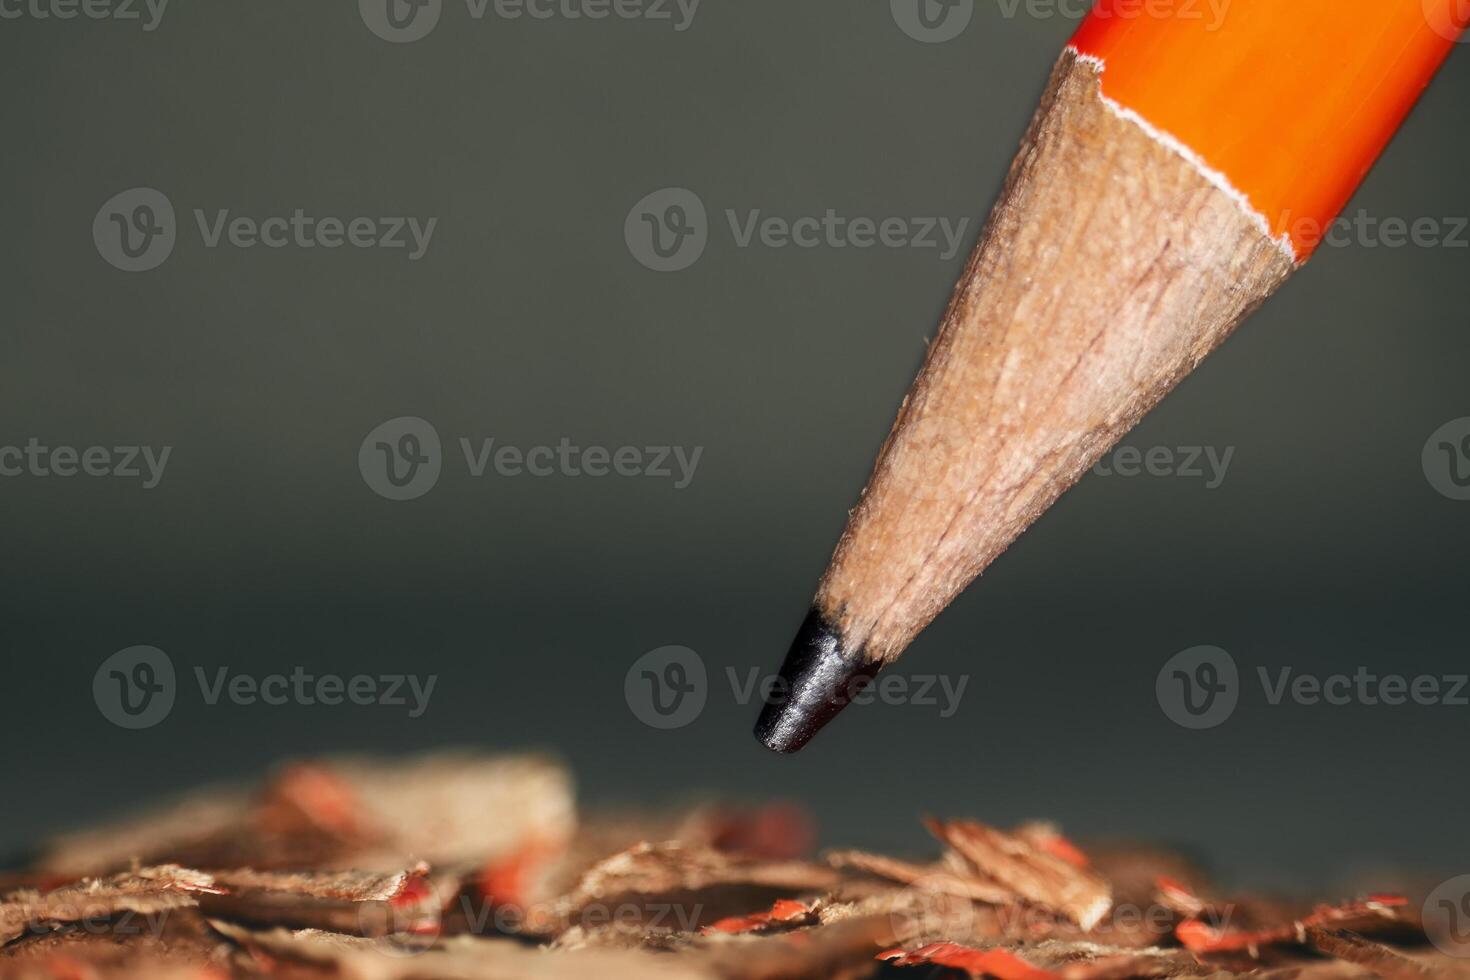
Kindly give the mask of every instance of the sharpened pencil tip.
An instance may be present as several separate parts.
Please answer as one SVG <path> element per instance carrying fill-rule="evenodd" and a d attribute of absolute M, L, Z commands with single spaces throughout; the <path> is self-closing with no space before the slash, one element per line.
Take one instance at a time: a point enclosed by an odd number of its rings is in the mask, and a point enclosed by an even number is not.
<path fill-rule="evenodd" d="M 808 615 L 798 632 L 755 727 L 756 738 L 773 751 L 791 754 L 799 750 L 852 700 L 879 671 L 878 665 L 866 663 L 858 652 L 847 649 L 840 631 L 814 608 Z"/>

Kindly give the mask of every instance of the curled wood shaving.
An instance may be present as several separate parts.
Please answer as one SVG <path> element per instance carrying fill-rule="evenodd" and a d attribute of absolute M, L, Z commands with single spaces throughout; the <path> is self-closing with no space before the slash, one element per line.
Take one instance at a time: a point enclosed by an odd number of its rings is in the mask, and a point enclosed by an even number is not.
<path fill-rule="evenodd" d="M 589 950 L 546 953 L 511 940 L 458 937 L 443 940 L 431 948 L 420 950 L 381 940 L 354 938 L 316 931 L 250 931 L 226 922 L 215 922 L 216 929 L 256 957 L 258 962 L 307 964 L 330 970 L 330 975 L 345 980 L 517 980 L 537 978 L 548 980 L 581 980 L 590 976 L 605 980 L 712 980 L 717 975 L 674 958 L 633 950 Z"/>
<path fill-rule="evenodd" d="M 23 890 L 7 896 L 0 905 L 0 945 L 14 941 L 29 931 L 42 932 L 61 924 L 101 920 L 123 913 L 147 915 L 196 906 L 198 895 L 220 893 L 220 889 L 209 875 L 175 866 L 159 866 L 99 879 L 88 879 L 43 893 Z"/>
<path fill-rule="evenodd" d="M 1253 956 L 1260 947 L 1282 944 L 1305 944 L 1308 928 L 1326 926 L 1360 931 L 1398 926 L 1406 922 L 1407 898 L 1394 895 L 1380 895 L 1338 905 L 1320 905 L 1309 914 L 1293 921 L 1274 926 L 1250 929 L 1223 928 L 1199 919 L 1192 919 L 1181 922 L 1175 931 L 1179 941 L 1191 951 L 1202 954 L 1238 952 L 1249 952 Z"/>
<path fill-rule="evenodd" d="M 837 884 L 839 877 L 829 869 L 801 861 L 759 861 L 729 855 L 710 848 L 691 848 L 677 842 L 640 844 L 602 862 L 587 873 L 573 897 L 599 898 L 628 893 L 653 893 L 680 890 L 697 890 L 718 884 L 751 884 L 798 890 L 825 890 Z"/>
<path fill-rule="evenodd" d="M 1452 977 L 1470 975 L 1470 970 L 1456 971 L 1444 967 L 1436 968 L 1416 961 L 1383 944 L 1371 941 L 1355 933 L 1344 930 L 1333 930 L 1315 926 L 1307 928 L 1305 937 L 1308 945 L 1328 956 L 1363 966 L 1385 980 L 1447 980 Z"/>
<path fill-rule="evenodd" d="M 964 868 L 957 868 L 934 864 L 922 865 L 856 850 L 843 850 L 829 853 L 826 859 L 835 867 L 856 869 L 908 885 L 917 885 L 931 891 L 938 891 L 996 905 L 1009 904 L 1016 899 L 1015 893 L 992 882 L 975 877 Z"/>
<path fill-rule="evenodd" d="M 39 863 L 7 877 L 12 892 L 0 896 L 0 980 L 22 975 L 47 980 L 516 980 L 521 977 L 691 980 L 854 980 L 874 974 L 932 976 L 937 967 L 1003 980 L 1191 980 L 1208 975 L 1262 980 L 1470 980 L 1465 965 L 1428 950 L 1411 906 L 1391 894 L 1309 910 L 1253 896 L 1221 899 L 1192 862 L 1171 852 L 1135 845 L 1083 850 L 1050 824 L 1027 824 L 1007 833 L 972 821 L 928 821 L 943 848 L 937 858 L 908 860 L 865 851 L 834 851 L 818 864 L 803 859 L 811 839 L 810 821 L 790 807 L 708 807 L 578 820 L 567 773 L 546 759 L 459 753 L 398 761 L 326 760 L 287 766 L 256 790 L 195 797 L 146 819 L 59 840 Z M 119 926 L 130 913 L 149 928 L 128 931 Z"/>
<path fill-rule="evenodd" d="M 1088 930 L 1106 915 L 1112 903 L 1111 890 L 1107 882 L 1074 863 L 1038 846 L 1035 838 L 1005 833 L 972 821 L 940 821 L 930 819 L 925 824 L 933 835 L 948 846 L 970 866 L 978 877 L 991 880 L 1008 889 L 1021 899 L 1054 910 Z"/>
<path fill-rule="evenodd" d="M 420 879 L 427 873 L 427 865 L 417 869 L 389 873 L 354 871 L 290 872 L 255 871 L 249 868 L 212 872 L 212 877 L 219 886 L 232 892 L 251 891 L 268 891 L 305 898 L 326 899 L 348 902 L 389 901 L 399 898 L 409 890 L 410 882 Z"/>
<path fill-rule="evenodd" d="M 259 872 L 243 869 L 214 874 L 217 881 L 227 889 L 227 894 L 202 899 L 200 904 L 206 915 L 290 928 L 318 928 L 369 935 L 438 934 L 443 900 L 430 882 L 426 865 L 411 870 L 388 874 L 373 872 L 317 872 L 307 873 Z"/>
<path fill-rule="evenodd" d="M 208 870 L 243 867 L 265 870 L 320 868 L 392 871 L 422 860 L 437 865 L 486 862 L 517 852 L 531 839 L 559 846 L 574 834 L 576 819 L 570 775 L 558 763 L 539 756 L 498 756 L 457 751 L 389 762 L 348 758 L 289 764 L 256 789 L 225 788 L 190 795 L 171 805 L 94 830 L 57 837 L 47 847 L 37 870 L 68 877 L 117 871 L 135 864 L 171 863 Z"/>
<path fill-rule="evenodd" d="M 1049 942 L 1017 950 L 995 947 L 981 948 L 950 942 L 938 942 L 910 950 L 895 949 L 880 955 L 896 965 L 940 965 L 965 970 L 973 976 L 988 976 L 1004 980 L 1126 980 L 1130 978 L 1161 978 L 1208 974 L 1214 969 L 1202 967 L 1191 957 L 1177 950 L 1152 949 L 1132 950 L 1089 943 Z"/>

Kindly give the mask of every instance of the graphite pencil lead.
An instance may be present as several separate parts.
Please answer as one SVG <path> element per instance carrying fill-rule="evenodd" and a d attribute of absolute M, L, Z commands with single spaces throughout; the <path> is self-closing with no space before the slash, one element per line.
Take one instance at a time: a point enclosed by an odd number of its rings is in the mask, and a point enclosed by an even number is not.
<path fill-rule="evenodd" d="M 876 675 L 882 665 L 866 662 L 859 651 L 849 650 L 839 630 L 816 609 L 812 609 L 798 631 L 756 725 L 755 734 L 764 745 L 776 752 L 793 753 L 800 749 L 850 702 Z"/>

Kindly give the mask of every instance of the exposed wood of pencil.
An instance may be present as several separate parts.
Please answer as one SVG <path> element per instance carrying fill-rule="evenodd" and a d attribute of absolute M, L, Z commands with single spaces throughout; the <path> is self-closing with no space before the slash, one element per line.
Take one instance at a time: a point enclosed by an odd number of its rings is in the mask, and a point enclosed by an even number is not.
<path fill-rule="evenodd" d="M 871 664 L 888 663 L 960 592 L 1291 273 L 1294 264 L 1238 202 L 1204 178 L 1195 166 L 1104 105 L 1095 66 L 1067 50 L 1056 69 L 999 201 L 959 284 L 923 368 L 909 393 L 819 588 L 815 608 L 839 629 L 845 646 Z"/>

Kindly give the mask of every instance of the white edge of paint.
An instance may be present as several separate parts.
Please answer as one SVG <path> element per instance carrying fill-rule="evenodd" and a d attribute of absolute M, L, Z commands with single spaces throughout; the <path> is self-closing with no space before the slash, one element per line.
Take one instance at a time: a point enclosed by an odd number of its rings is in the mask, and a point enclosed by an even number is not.
<path fill-rule="evenodd" d="M 1135 111 L 1126 107 L 1102 92 L 1100 87 L 1099 94 L 1105 106 L 1115 115 L 1136 125 L 1156 142 L 1179 155 L 1210 183 L 1233 200 L 1258 228 L 1285 256 L 1296 267 L 1303 261 L 1297 254 L 1289 234 L 1284 233 L 1278 238 L 1273 238 L 1266 216 L 1254 206 L 1246 195 L 1232 184 L 1225 174 L 1209 166 L 1198 153 L 1176 137 L 1154 126 Z M 1106 61 L 1098 56 L 1083 53 L 1073 44 L 1066 47 L 1078 61 L 1094 68 L 1100 76 L 1106 71 Z"/>

